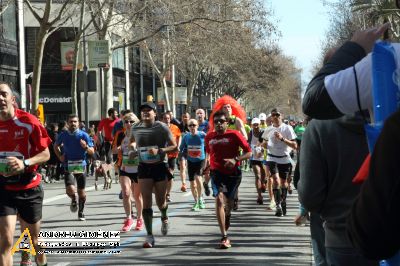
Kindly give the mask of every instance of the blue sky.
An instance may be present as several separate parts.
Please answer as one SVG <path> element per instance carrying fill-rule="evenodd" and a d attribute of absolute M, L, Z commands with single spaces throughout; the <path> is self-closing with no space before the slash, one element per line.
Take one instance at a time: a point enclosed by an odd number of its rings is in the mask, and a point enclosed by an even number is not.
<path fill-rule="evenodd" d="M 310 72 L 313 64 L 318 58 L 321 50 L 321 42 L 324 38 L 324 34 L 327 30 L 329 25 L 329 17 L 327 16 L 328 8 L 324 7 L 321 0 L 264 0 L 266 6 L 274 10 L 274 16 L 278 21 L 278 28 L 281 32 L 282 36 L 279 40 L 279 44 L 285 54 L 295 58 L 296 66 L 303 69 L 302 76 L 303 82 L 308 83 L 312 77 Z"/>

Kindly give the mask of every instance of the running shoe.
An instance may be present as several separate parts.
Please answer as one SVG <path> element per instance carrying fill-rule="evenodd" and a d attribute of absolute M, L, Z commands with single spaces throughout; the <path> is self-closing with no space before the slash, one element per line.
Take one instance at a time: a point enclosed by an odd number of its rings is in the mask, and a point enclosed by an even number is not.
<path fill-rule="evenodd" d="M 271 201 L 268 208 L 270 210 L 275 210 L 276 206 L 276 205 L 275 201 Z"/>
<path fill-rule="evenodd" d="M 170 195 L 171 194 L 167 194 L 166 196 L 166 200 L 167 202 L 171 202 L 172 201 Z"/>
<path fill-rule="evenodd" d="M 137 221 L 136 225 L 135 230 L 138 231 L 142 230 L 144 227 L 143 223 L 143 219 L 137 219 Z"/>
<path fill-rule="evenodd" d="M 281 204 L 282 209 L 282 213 L 285 217 L 287 213 L 287 208 L 286 201 L 282 201 Z"/>
<path fill-rule="evenodd" d="M 306 214 L 298 214 L 295 218 L 294 223 L 295 221 L 296 226 L 300 226 L 306 224 L 307 220 L 309 220 L 309 216 L 307 212 Z"/>
<path fill-rule="evenodd" d="M 230 226 L 230 223 L 231 215 L 225 215 L 225 230 L 228 230 Z"/>
<path fill-rule="evenodd" d="M 121 199 L 123 199 L 122 189 L 119 194 L 119 199 L 123 200 Z"/>
<path fill-rule="evenodd" d="M 200 202 L 195 202 L 195 203 L 192 208 L 191 210 L 194 211 L 199 211 L 200 210 L 199 203 Z"/>
<path fill-rule="evenodd" d="M 83 212 L 79 212 L 78 215 L 78 219 L 81 221 L 85 221 L 86 220 L 85 216 Z"/>
<path fill-rule="evenodd" d="M 21 259 L 20 266 L 31 266 L 33 265 L 32 261 L 31 254 L 26 251 L 22 251 L 21 255 Z"/>
<path fill-rule="evenodd" d="M 126 218 L 124 222 L 124 224 L 121 230 L 122 232 L 126 232 L 130 231 L 133 226 L 134 222 L 135 221 L 131 218 Z"/>
<path fill-rule="evenodd" d="M 70 211 L 73 212 L 77 212 L 78 208 L 78 205 L 76 199 L 72 199 L 71 202 L 70 207 Z"/>
<path fill-rule="evenodd" d="M 162 222 L 161 231 L 163 236 L 164 234 L 164 236 L 168 234 L 169 224 L 168 218 L 164 218 L 164 220 L 162 217 Z"/>
<path fill-rule="evenodd" d="M 282 217 L 283 216 L 282 209 L 280 205 L 277 205 L 276 208 L 275 216 L 280 217 Z"/>
<path fill-rule="evenodd" d="M 182 184 L 181 188 L 181 192 L 186 192 L 187 191 L 186 184 Z"/>
<path fill-rule="evenodd" d="M 198 203 L 200 209 L 205 209 L 206 208 L 204 199 L 201 198 Z"/>
<path fill-rule="evenodd" d="M 203 182 L 204 191 L 206 196 L 210 196 L 211 192 L 209 187 L 207 183 L 205 182 Z"/>
<path fill-rule="evenodd" d="M 219 247 L 221 248 L 219 249 L 227 249 L 231 247 L 231 243 L 227 236 L 223 236 L 225 237 L 222 237 Z"/>
<path fill-rule="evenodd" d="M 292 194 L 293 190 L 290 184 L 289 183 L 288 189 L 288 193 L 291 194 Z"/>
<path fill-rule="evenodd" d="M 154 247 L 155 243 L 154 236 L 152 235 L 148 235 L 146 238 L 145 242 L 143 244 L 143 248 L 150 248 Z"/>
<path fill-rule="evenodd" d="M 263 203 L 263 197 L 258 197 L 257 200 L 257 204 L 262 205 Z"/>

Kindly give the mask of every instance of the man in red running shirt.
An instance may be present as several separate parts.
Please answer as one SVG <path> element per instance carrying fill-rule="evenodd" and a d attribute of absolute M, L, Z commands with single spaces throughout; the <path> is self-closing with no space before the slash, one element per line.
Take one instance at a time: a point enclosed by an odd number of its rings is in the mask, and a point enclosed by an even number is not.
<path fill-rule="evenodd" d="M 98 132 L 103 134 L 105 142 L 105 146 L 107 155 L 107 163 L 111 164 L 112 160 L 111 149 L 111 144 L 113 140 L 113 136 L 112 133 L 114 126 L 119 120 L 117 111 L 113 108 L 109 108 L 111 109 L 108 109 L 108 117 L 101 120 L 98 126 Z"/>
<path fill-rule="evenodd" d="M 108 117 L 101 120 L 98 126 L 98 134 L 102 134 L 104 137 L 104 141 L 106 156 L 106 163 L 111 165 L 113 163 L 112 144 L 114 136 L 112 134 L 113 129 L 116 123 L 120 121 L 116 109 L 112 108 L 111 108 L 109 109 L 108 110 Z M 111 184 L 112 181 L 111 176 L 110 169 L 109 171 L 108 169 L 107 174 L 109 178 L 108 182 Z M 117 156 L 115 156 L 114 161 L 118 160 L 117 159 Z M 108 168 L 111 169 L 111 166 Z"/>
<path fill-rule="evenodd" d="M 46 162 L 50 157 L 50 153 L 48 147 L 51 141 L 45 129 L 36 117 L 30 114 L 16 108 L 16 98 L 15 93 L 11 90 L 10 85 L 4 82 L 0 82 L 0 199 L 0 265 L 13 265 L 13 259 L 11 253 L 13 244 L 13 240 L 18 213 L 22 231 L 28 228 L 37 254 L 36 259 L 37 265 L 46 265 L 46 258 L 44 254 L 38 254 L 38 237 L 42 215 L 42 208 L 44 195 L 42 186 L 40 185 L 41 177 L 36 171 L 39 164 Z M 30 262 L 30 253 L 23 251 L 23 263 Z"/>
<path fill-rule="evenodd" d="M 205 143 L 207 156 L 206 161 L 206 165 L 210 165 L 213 195 L 215 197 L 216 209 L 216 214 L 222 237 L 220 244 L 220 249 L 225 249 L 231 247 L 230 241 L 227 236 L 227 231 L 230 225 L 231 211 L 233 207 L 235 195 L 241 181 L 240 161 L 251 158 L 251 150 L 245 138 L 237 130 L 228 130 L 228 118 L 223 111 L 216 111 L 213 116 L 213 123 L 215 127 L 215 131 L 208 133 L 205 139 Z M 243 151 L 243 155 L 239 156 L 239 146 Z"/>

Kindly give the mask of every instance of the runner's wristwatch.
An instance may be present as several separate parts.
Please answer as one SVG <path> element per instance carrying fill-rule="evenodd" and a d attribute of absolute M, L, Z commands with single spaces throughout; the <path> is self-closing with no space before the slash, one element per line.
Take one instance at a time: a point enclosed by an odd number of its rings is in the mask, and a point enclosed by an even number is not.
<path fill-rule="evenodd" d="M 24 159 L 26 160 L 23 160 L 23 164 L 25 168 L 28 168 L 30 165 L 30 161 L 28 159 Z"/>

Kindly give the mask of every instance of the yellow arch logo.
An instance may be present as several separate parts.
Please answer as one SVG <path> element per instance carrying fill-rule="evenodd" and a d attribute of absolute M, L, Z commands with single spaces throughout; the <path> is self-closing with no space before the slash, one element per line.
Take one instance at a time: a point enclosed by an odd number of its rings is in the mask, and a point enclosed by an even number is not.
<path fill-rule="evenodd" d="M 14 245 L 12 249 L 11 253 L 13 256 L 15 252 L 20 251 L 25 251 L 29 253 L 34 256 L 36 255 L 36 253 L 32 240 L 30 233 L 28 228 L 26 228 L 20 236 L 18 240 Z"/>

